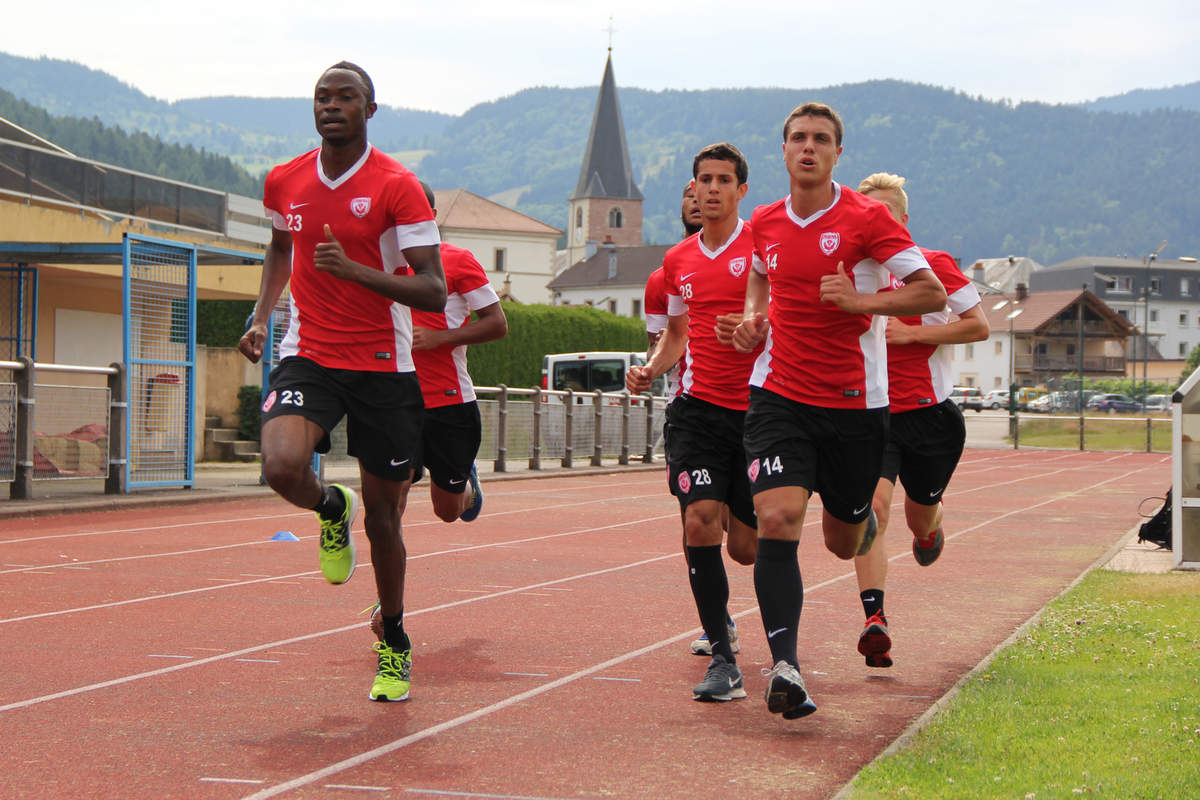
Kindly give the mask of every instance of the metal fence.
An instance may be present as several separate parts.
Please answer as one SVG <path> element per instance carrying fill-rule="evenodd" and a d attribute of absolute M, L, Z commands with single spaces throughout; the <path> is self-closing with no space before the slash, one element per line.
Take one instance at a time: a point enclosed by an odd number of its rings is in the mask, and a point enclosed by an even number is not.
<path fill-rule="evenodd" d="M 32 481 L 78 478 L 104 478 L 107 493 L 125 490 L 124 427 L 125 423 L 124 370 L 116 365 L 106 368 L 36 363 L 26 357 L 18 361 L 0 361 L 0 370 L 8 370 L 13 380 L 0 383 L 0 481 L 10 482 L 10 496 L 17 499 L 32 497 Z M 38 377 L 46 372 L 104 376 L 106 386 L 65 385 L 39 382 Z"/>
<path fill-rule="evenodd" d="M 569 467 L 587 465 L 601 466 L 606 460 L 620 464 L 651 463 L 662 454 L 662 429 L 667 397 L 632 396 L 627 393 L 587 393 L 523 388 L 475 386 L 482 423 L 482 436 L 478 459 L 492 462 L 494 472 L 505 472 L 522 462 L 521 466 L 536 470 L 548 466 Z M 348 461 L 344 421 L 331 434 L 332 447 L 327 462 L 338 464 Z"/>

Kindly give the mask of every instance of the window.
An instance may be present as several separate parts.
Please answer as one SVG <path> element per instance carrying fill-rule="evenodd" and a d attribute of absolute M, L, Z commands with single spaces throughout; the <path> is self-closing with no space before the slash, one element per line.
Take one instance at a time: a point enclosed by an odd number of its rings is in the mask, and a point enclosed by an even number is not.
<path fill-rule="evenodd" d="M 575 241 L 578 244 L 583 242 L 583 216 L 581 208 L 576 208 L 575 217 Z"/>
<path fill-rule="evenodd" d="M 1073 343 L 1066 343 L 1066 354 L 1068 357 L 1076 355 L 1076 345 Z"/>
<path fill-rule="evenodd" d="M 1118 309 L 1118 313 L 1123 319 L 1128 320 L 1129 316 L 1129 313 L 1127 309 Z"/>
<path fill-rule="evenodd" d="M 1156 277 L 1152 277 L 1150 281 L 1150 288 L 1152 293 L 1156 294 L 1160 294 L 1160 279 Z"/>
<path fill-rule="evenodd" d="M 609 217 L 609 228 L 621 228 L 623 225 L 623 215 L 621 209 L 615 207 L 610 210 Z"/>
<path fill-rule="evenodd" d="M 506 271 L 506 248 L 495 248 L 494 253 L 494 271 L 498 272 L 502 272 Z"/>
<path fill-rule="evenodd" d="M 994 355 L 1001 355 L 1003 352 L 1003 340 L 996 340 L 994 343 Z"/>
<path fill-rule="evenodd" d="M 965 360 L 969 361 L 974 360 L 975 354 L 974 343 L 967 343 L 966 346 Z"/>
<path fill-rule="evenodd" d="M 632 316 L 636 318 L 642 318 L 642 301 L 638 299 L 634 299 L 632 302 Z"/>
<path fill-rule="evenodd" d="M 1180 291 L 1181 295 L 1186 296 L 1190 296 L 1190 279 L 1186 277 L 1182 277 L 1180 280 Z"/>
<path fill-rule="evenodd" d="M 1159 313 L 1157 309 L 1151 309 L 1150 312 L 1150 322 L 1159 322 Z"/>
<path fill-rule="evenodd" d="M 617 314 L 617 301 L 614 299 L 610 299 L 608 302 L 608 311 L 613 314 Z"/>
<path fill-rule="evenodd" d="M 1129 276 L 1118 276 L 1106 283 L 1106 288 L 1111 291 L 1125 293 L 1130 293 L 1132 290 L 1132 278 Z"/>
<path fill-rule="evenodd" d="M 1180 327 L 1186 327 L 1188 324 L 1188 313 L 1185 311 L 1179 313 L 1179 323 Z"/>
<path fill-rule="evenodd" d="M 1178 355 L 1184 357 L 1189 355 L 1190 351 L 1186 342 L 1180 342 L 1179 345 Z"/>

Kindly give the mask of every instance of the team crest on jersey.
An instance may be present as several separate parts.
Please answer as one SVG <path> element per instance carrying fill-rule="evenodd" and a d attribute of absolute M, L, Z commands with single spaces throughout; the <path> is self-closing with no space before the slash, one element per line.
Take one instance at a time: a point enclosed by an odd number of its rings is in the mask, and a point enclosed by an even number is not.
<path fill-rule="evenodd" d="M 760 466 L 759 461 L 756 457 L 749 465 L 747 471 L 749 479 L 752 483 L 756 481 L 760 471 Z"/>
<path fill-rule="evenodd" d="M 729 272 L 736 278 L 740 277 L 745 272 L 746 266 L 746 257 L 738 257 L 730 260 L 728 264 Z"/>
<path fill-rule="evenodd" d="M 685 469 L 680 472 L 677 479 L 678 486 L 681 492 L 686 495 L 690 492 L 691 486 L 691 480 L 688 471 Z"/>
<path fill-rule="evenodd" d="M 819 241 L 819 245 L 822 252 L 826 255 L 832 255 L 838 248 L 840 244 L 840 234 L 837 232 L 823 232 L 820 236 Z"/>
<path fill-rule="evenodd" d="M 371 205 L 371 198 L 367 196 L 354 198 L 350 202 L 350 209 L 353 214 L 360 219 L 365 217 L 369 212 Z"/>
<path fill-rule="evenodd" d="M 276 400 L 276 392 L 272 390 L 262 405 L 262 412 L 264 413 L 269 412 L 274 405 Z"/>

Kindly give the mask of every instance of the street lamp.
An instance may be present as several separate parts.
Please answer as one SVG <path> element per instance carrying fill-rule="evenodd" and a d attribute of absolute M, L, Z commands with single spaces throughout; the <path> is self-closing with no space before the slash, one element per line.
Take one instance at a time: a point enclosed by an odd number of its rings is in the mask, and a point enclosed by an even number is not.
<path fill-rule="evenodd" d="M 1143 332 L 1143 389 L 1142 396 L 1144 400 L 1148 393 L 1147 385 L 1148 381 L 1148 357 L 1150 314 L 1149 306 L 1151 286 L 1150 267 L 1168 243 L 1164 239 L 1155 251 L 1147 255 L 1144 260 L 1145 274 L 1144 299 L 1144 314 L 1145 328 Z"/>

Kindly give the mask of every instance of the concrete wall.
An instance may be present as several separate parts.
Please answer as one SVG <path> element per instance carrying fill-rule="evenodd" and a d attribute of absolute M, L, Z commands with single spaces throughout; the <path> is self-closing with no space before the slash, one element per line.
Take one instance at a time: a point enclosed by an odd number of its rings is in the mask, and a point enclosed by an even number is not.
<path fill-rule="evenodd" d="M 197 347 L 197 371 L 204 369 L 207 375 L 203 394 L 197 386 L 197 397 L 203 400 L 203 413 L 199 418 L 202 428 L 205 415 L 216 415 L 221 417 L 220 427 L 237 427 L 236 411 L 238 403 L 237 394 L 239 388 L 244 385 L 261 385 L 261 364 L 252 364 L 234 348 L 201 348 Z"/>

